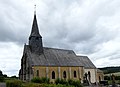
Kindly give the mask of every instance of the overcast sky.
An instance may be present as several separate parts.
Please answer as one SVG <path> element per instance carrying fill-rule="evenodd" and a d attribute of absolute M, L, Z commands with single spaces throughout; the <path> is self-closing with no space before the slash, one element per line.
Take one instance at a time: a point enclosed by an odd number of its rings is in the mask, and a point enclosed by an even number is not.
<path fill-rule="evenodd" d="M 96 66 L 97 67 L 116 66 L 120 66 L 120 0 L 0 0 L 0 70 L 2 70 L 4 74 L 6 74 L 10 76 L 14 75 L 18 75 L 18 72 L 20 68 L 22 55 L 23 53 L 23 49 L 24 43 L 28 43 L 28 38 L 30 34 L 33 20 L 34 10 L 34 4 L 38 5 L 37 6 L 37 17 L 40 34 L 42 35 L 43 39 L 43 43 L 45 47 L 49 47 L 67 49 L 74 50 L 76 54 L 81 55 L 87 55 Z"/>

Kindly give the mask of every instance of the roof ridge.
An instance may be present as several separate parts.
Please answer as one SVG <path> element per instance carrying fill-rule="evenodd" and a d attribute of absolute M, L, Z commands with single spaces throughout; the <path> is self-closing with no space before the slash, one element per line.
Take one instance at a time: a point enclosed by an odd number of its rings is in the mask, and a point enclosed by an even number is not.
<path fill-rule="evenodd" d="M 78 56 L 77 54 L 77 57 L 87 57 L 88 59 L 88 56 Z"/>
<path fill-rule="evenodd" d="M 48 47 L 42 47 L 45 48 L 50 49 L 61 50 L 68 51 L 72 51 L 75 52 L 72 50 L 66 49 L 56 48 L 52 47 L 54 48 Z"/>

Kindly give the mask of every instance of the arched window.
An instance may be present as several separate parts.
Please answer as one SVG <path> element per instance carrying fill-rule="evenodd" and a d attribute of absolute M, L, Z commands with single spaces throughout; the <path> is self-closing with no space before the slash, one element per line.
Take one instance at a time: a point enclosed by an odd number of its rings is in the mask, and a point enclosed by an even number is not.
<path fill-rule="evenodd" d="M 36 75 L 38 78 L 39 76 L 39 70 L 37 70 Z"/>
<path fill-rule="evenodd" d="M 66 71 L 64 71 L 63 74 L 63 78 L 66 78 Z"/>
<path fill-rule="evenodd" d="M 55 73 L 56 72 L 52 71 L 52 79 L 55 79 Z"/>
<path fill-rule="evenodd" d="M 76 71 L 74 71 L 74 78 L 78 77 L 77 76 Z"/>

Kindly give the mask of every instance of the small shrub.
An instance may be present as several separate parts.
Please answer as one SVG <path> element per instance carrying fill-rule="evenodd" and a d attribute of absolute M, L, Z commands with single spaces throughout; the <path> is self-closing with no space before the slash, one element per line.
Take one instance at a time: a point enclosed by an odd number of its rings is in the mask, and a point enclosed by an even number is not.
<path fill-rule="evenodd" d="M 81 83 L 78 79 L 76 82 L 75 80 L 73 85 L 76 87 L 82 87 Z"/>
<path fill-rule="evenodd" d="M 10 80 L 6 82 L 6 87 L 22 87 L 22 82 L 19 80 Z"/>
<path fill-rule="evenodd" d="M 50 79 L 48 78 L 42 77 L 41 79 L 42 83 L 46 83 L 49 84 L 50 83 Z"/>
<path fill-rule="evenodd" d="M 31 82 L 36 83 L 42 83 L 42 80 L 40 78 L 36 77 L 32 79 Z"/>
<path fill-rule="evenodd" d="M 36 77 L 32 79 L 31 82 L 36 83 L 45 83 L 49 84 L 50 80 L 49 78 L 41 77 L 43 78 Z"/>
<path fill-rule="evenodd" d="M 55 81 L 56 84 L 60 84 L 60 78 L 57 78 Z"/>
<path fill-rule="evenodd" d="M 72 79 L 68 79 L 68 83 L 69 85 L 73 85 L 74 81 Z"/>
<path fill-rule="evenodd" d="M 77 81 L 70 79 L 68 81 L 69 86 L 70 85 L 72 85 L 76 87 L 82 87 L 81 82 L 80 80 L 75 80 Z"/>
<path fill-rule="evenodd" d="M 68 82 L 67 81 L 63 79 L 57 78 L 55 81 L 56 84 L 63 84 L 61 85 L 65 84 L 68 85 Z"/>
<path fill-rule="evenodd" d="M 59 79 L 59 78 L 55 80 L 55 82 L 58 86 L 60 84 L 65 85 L 69 87 L 73 86 L 74 87 L 74 86 L 77 87 L 82 87 L 81 82 L 80 80 L 75 81 L 75 80 L 70 79 L 67 81 L 63 79 Z"/>
<path fill-rule="evenodd" d="M 60 82 L 60 84 L 67 84 L 67 81 L 63 79 L 61 79 Z"/>

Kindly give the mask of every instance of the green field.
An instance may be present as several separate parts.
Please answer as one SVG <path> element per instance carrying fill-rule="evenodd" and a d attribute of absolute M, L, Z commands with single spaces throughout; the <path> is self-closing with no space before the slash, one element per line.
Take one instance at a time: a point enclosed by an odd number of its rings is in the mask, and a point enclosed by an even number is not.
<path fill-rule="evenodd" d="M 105 76 L 109 76 L 113 74 L 113 75 L 118 76 L 120 76 L 120 72 L 115 72 L 117 73 L 113 73 L 105 74 Z"/>

